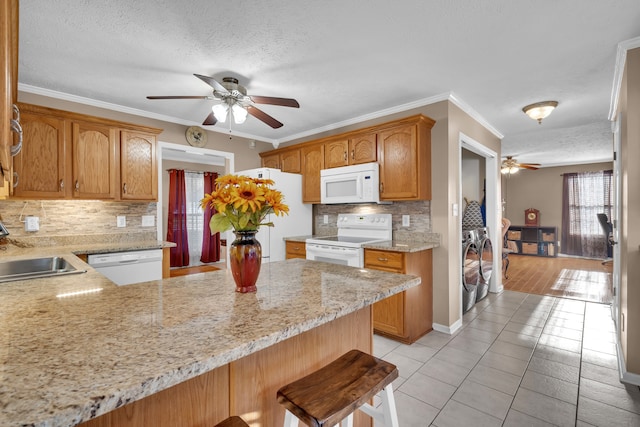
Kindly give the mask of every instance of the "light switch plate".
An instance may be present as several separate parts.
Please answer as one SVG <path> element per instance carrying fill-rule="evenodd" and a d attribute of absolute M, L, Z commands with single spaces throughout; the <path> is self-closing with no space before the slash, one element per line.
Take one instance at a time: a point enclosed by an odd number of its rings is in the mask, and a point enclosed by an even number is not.
<path fill-rule="evenodd" d="M 143 215 L 142 218 L 141 223 L 142 227 L 153 227 L 155 224 L 155 217 L 152 215 Z"/>
<path fill-rule="evenodd" d="M 409 227 L 410 225 L 410 215 L 402 215 L 402 226 L 405 227 Z"/>
<path fill-rule="evenodd" d="M 323 215 L 323 222 L 324 224 L 328 224 L 328 215 L 324 214 L 326 215 Z"/>
<path fill-rule="evenodd" d="M 122 227 L 126 227 L 126 216 L 117 216 L 117 227 L 122 228 Z"/>

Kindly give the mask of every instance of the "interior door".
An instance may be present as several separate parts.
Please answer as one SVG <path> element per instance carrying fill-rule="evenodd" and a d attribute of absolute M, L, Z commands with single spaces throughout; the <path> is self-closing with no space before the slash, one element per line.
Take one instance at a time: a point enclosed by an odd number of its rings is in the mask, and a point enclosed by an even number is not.
<path fill-rule="evenodd" d="M 613 259 L 612 286 L 614 295 L 612 307 L 612 316 L 616 326 L 616 331 L 619 340 L 619 323 L 620 291 L 620 245 L 616 244 L 619 242 L 619 226 L 621 222 L 621 211 L 620 207 L 621 195 L 621 187 L 620 164 L 619 154 L 621 147 L 621 136 L 620 132 L 623 118 L 621 113 L 619 113 L 616 120 L 612 123 L 614 159 L 613 164 L 613 209 L 612 214 L 613 218 L 612 222 L 613 226 L 613 242 L 614 242 L 612 255 Z"/>

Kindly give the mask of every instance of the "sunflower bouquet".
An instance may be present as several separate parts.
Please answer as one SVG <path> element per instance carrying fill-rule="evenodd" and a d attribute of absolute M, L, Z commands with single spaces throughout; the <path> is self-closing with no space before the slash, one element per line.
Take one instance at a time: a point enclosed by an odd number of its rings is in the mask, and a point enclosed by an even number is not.
<path fill-rule="evenodd" d="M 283 203 L 283 196 L 281 192 L 270 187 L 275 183 L 270 179 L 262 179 L 239 175 L 226 175 L 217 178 L 214 192 L 205 195 L 201 202 L 202 209 L 214 208 L 216 213 L 212 217 L 209 225 L 212 233 L 227 231 L 232 228 L 236 231 L 247 231 L 258 230 L 260 226 L 273 226 L 273 222 L 263 222 L 266 216 L 270 213 L 281 216 L 289 212 L 288 206 Z"/>

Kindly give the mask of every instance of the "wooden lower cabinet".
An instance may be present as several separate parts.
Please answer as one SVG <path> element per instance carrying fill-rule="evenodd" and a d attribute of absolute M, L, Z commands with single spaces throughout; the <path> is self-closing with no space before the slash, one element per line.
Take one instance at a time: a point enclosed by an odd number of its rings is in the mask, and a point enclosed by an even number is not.
<path fill-rule="evenodd" d="M 231 415 L 239 415 L 252 427 L 283 426 L 285 409 L 277 401 L 276 393 L 279 388 L 318 369 L 352 349 L 357 349 L 372 354 L 372 336 L 371 305 L 355 312 L 288 339 L 157 393 L 123 406 L 113 411 L 83 423 L 80 427 L 191 427 L 212 426 Z M 371 418 L 357 411 L 354 418 L 354 427 L 372 427 Z"/>
<path fill-rule="evenodd" d="M 292 259 L 297 258 L 306 259 L 306 245 L 304 242 L 292 241 L 286 241 L 286 259 Z"/>
<path fill-rule="evenodd" d="M 376 303 L 373 307 L 373 322 L 374 332 L 405 343 L 412 343 L 432 330 L 433 316 L 432 271 L 432 249 L 415 252 L 401 252 L 372 249 L 365 249 L 365 268 L 374 269 L 403 274 L 411 274 L 421 277 L 422 283 L 399 294 L 394 295 Z"/>

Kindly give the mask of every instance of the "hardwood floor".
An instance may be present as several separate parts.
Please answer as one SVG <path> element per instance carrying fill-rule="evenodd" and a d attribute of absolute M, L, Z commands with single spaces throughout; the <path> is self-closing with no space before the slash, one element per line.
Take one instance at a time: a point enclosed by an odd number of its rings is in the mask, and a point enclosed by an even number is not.
<path fill-rule="evenodd" d="M 608 304 L 613 301 L 611 280 L 612 264 L 603 265 L 601 260 L 564 257 L 551 258 L 509 254 L 510 265 L 507 272 L 508 278 L 503 278 L 504 289 L 542 295 L 547 295 Z"/>
<path fill-rule="evenodd" d="M 220 268 L 214 266 L 208 265 L 199 265 L 199 266 L 176 268 L 170 270 L 170 277 L 185 276 L 185 275 L 201 273 L 219 270 Z"/>

